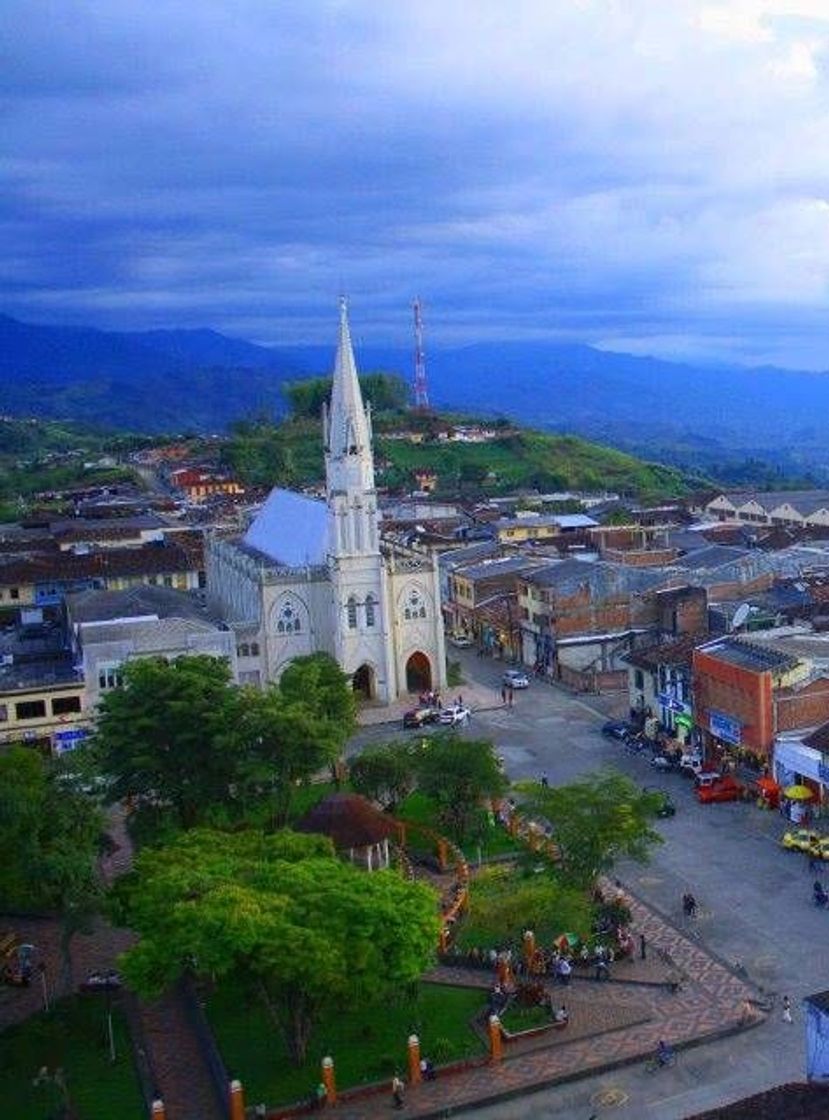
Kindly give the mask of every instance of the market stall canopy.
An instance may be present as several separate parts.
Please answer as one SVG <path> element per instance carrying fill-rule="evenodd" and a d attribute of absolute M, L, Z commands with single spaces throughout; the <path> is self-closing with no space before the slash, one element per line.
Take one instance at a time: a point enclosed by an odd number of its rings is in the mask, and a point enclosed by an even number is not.
<path fill-rule="evenodd" d="M 800 801 L 810 800 L 815 796 L 813 791 L 807 786 L 798 784 L 786 787 L 783 792 L 784 796 L 789 800 Z"/>

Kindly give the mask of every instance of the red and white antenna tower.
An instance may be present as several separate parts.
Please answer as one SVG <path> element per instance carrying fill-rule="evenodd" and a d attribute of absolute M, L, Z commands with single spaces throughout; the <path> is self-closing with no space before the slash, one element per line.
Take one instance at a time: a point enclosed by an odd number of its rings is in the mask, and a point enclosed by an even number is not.
<path fill-rule="evenodd" d="M 414 390 L 414 404 L 416 409 L 423 411 L 429 410 L 428 390 L 423 345 L 423 326 L 420 299 L 416 298 L 413 305 L 414 315 L 415 341 Z"/>

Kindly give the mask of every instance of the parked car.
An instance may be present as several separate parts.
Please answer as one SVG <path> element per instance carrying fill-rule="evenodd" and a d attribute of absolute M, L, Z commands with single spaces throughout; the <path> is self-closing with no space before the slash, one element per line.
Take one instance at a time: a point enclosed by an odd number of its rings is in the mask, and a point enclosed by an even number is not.
<path fill-rule="evenodd" d="M 604 723 L 601 729 L 601 733 L 607 737 L 620 741 L 625 741 L 628 737 L 634 733 L 634 727 L 628 722 L 620 720 L 611 720 Z"/>
<path fill-rule="evenodd" d="M 743 792 L 743 786 L 730 775 L 726 775 L 697 786 L 695 793 L 700 803 L 726 802 L 739 800 Z"/>
<path fill-rule="evenodd" d="M 403 717 L 403 728 L 416 729 L 421 728 L 426 725 L 435 723 L 439 720 L 440 714 L 440 709 L 429 706 L 423 706 L 406 712 Z"/>
<path fill-rule="evenodd" d="M 795 830 L 787 830 L 784 834 L 781 840 L 781 845 L 788 850 L 794 850 L 808 853 L 813 846 L 819 845 L 824 838 L 821 834 L 813 830 L 807 829 L 799 829 Z"/>
<path fill-rule="evenodd" d="M 717 777 L 719 772 L 713 763 L 706 762 L 697 754 L 683 754 L 680 759 L 679 764 L 680 772 L 688 776 L 697 777 L 703 774 L 709 774 Z"/>
<path fill-rule="evenodd" d="M 666 772 L 675 769 L 676 765 L 676 759 L 663 753 L 656 753 L 650 761 L 651 767 L 662 772 Z"/>
<path fill-rule="evenodd" d="M 471 712 L 469 708 L 461 706 L 455 706 L 453 707 L 445 708 L 440 711 L 438 719 L 440 724 L 453 726 L 467 724 L 471 718 Z"/>
<path fill-rule="evenodd" d="M 515 669 L 508 669 L 503 676 L 503 685 L 515 689 L 525 689 L 529 687 L 529 679 L 524 671 Z"/>
<path fill-rule="evenodd" d="M 451 645 L 457 648 L 471 648 L 474 644 L 474 639 L 466 634 L 460 633 L 453 633 L 449 635 L 448 640 Z"/>

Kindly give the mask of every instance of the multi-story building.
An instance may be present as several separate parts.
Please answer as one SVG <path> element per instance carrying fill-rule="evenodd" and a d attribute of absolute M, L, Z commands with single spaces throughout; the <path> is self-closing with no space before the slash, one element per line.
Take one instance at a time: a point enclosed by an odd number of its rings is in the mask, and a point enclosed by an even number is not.
<path fill-rule="evenodd" d="M 829 716 L 829 681 L 806 659 L 800 658 L 769 641 L 750 641 L 731 636 L 714 639 L 693 652 L 693 706 L 695 723 L 707 752 L 713 756 L 744 751 L 750 752 L 763 762 L 770 763 L 775 736 L 779 731 L 817 724 Z"/>
<path fill-rule="evenodd" d="M 259 678 L 239 680 L 236 640 L 225 624 L 210 615 L 200 597 L 163 587 L 141 586 L 124 591 L 85 591 L 67 596 L 66 604 L 67 627 L 74 661 L 81 673 L 84 684 L 84 710 L 92 715 L 102 695 L 119 684 L 124 662 L 146 657 L 161 657 L 169 660 L 188 655 L 204 655 L 227 660 L 232 680 L 258 685 Z"/>

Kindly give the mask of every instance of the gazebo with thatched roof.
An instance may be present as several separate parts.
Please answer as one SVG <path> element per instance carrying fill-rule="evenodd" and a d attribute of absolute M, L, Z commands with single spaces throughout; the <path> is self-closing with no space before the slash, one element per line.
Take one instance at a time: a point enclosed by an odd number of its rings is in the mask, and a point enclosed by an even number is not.
<path fill-rule="evenodd" d="M 321 800 L 294 826 L 297 831 L 319 833 L 330 837 L 337 851 L 348 856 L 350 862 L 364 866 L 369 870 L 388 868 L 390 864 L 389 837 L 396 833 L 396 826 L 366 798 L 352 793 L 333 793 Z"/>

